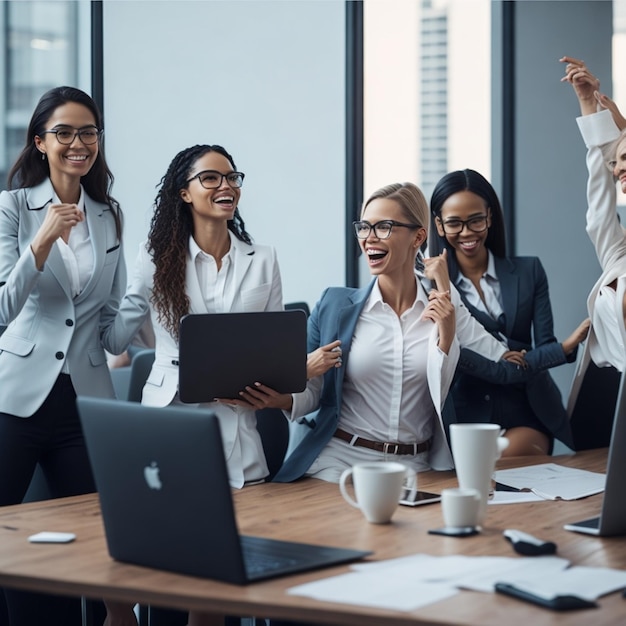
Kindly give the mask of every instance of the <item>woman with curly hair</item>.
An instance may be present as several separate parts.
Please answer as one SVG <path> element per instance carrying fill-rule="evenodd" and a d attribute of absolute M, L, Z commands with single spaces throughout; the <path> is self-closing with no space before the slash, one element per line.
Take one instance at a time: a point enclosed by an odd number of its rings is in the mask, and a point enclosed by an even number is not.
<path fill-rule="evenodd" d="M 282 310 L 282 287 L 277 259 L 274 248 L 253 244 L 238 209 L 244 174 L 237 171 L 232 157 L 223 147 L 216 145 L 197 145 L 178 152 L 160 183 L 147 242 L 140 247 L 133 281 L 122 302 L 116 324 L 104 334 L 104 343 L 112 353 L 121 352 L 149 315 L 155 334 L 155 362 L 143 390 L 142 403 L 153 406 L 165 406 L 180 402 L 178 395 L 178 334 L 181 317 L 191 313 L 209 313 Z M 253 408 L 214 402 L 207 404 L 219 417 L 231 484 L 236 487 L 263 479 L 268 473 Z"/>
<path fill-rule="evenodd" d="M 122 352 L 149 315 L 155 334 L 155 361 L 143 391 L 142 404 L 158 407 L 180 403 L 178 392 L 178 336 L 180 319 L 187 314 L 283 310 L 281 277 L 275 251 L 272 247 L 253 244 L 238 209 L 244 174 L 238 171 L 230 154 L 220 145 L 197 145 L 181 151 L 173 159 L 160 183 L 147 242 L 141 245 L 132 283 L 123 299 L 114 326 L 104 333 L 103 342 L 113 354 Z M 219 419 L 231 485 L 237 488 L 262 480 L 269 474 L 260 437 L 256 427 L 255 410 L 249 406 L 213 402 L 207 404 Z M 131 624 L 134 620 L 130 606 L 107 603 L 109 610 L 108 624 Z M 191 614 L 189 624 L 221 624 L 222 617 Z"/>

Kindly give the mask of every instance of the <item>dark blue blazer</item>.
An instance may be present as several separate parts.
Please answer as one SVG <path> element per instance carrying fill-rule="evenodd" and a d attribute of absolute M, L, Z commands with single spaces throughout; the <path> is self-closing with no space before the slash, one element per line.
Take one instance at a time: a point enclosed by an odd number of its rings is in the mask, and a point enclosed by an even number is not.
<path fill-rule="evenodd" d="M 496 272 L 500 283 L 504 313 L 504 317 L 497 321 L 471 305 L 461 296 L 470 312 L 487 330 L 496 336 L 504 336 L 512 350 L 533 350 L 526 356 L 532 366 L 532 373 L 523 385 L 526 398 L 534 414 L 552 435 L 567 445 L 571 445 L 572 437 L 568 418 L 557 386 L 545 369 L 576 360 L 576 352 L 566 357 L 553 332 L 553 319 L 546 273 L 539 259 L 535 257 L 516 257 L 504 258 L 494 257 Z M 513 413 L 516 409 L 516 397 L 513 389 L 501 386 L 505 383 L 521 382 L 515 379 L 515 369 L 504 368 L 463 348 L 457 367 L 457 375 L 451 390 L 454 401 L 457 420 L 466 422 L 481 421 L 498 422 L 498 411 L 504 409 Z M 458 275 L 451 277 L 455 283 Z"/>

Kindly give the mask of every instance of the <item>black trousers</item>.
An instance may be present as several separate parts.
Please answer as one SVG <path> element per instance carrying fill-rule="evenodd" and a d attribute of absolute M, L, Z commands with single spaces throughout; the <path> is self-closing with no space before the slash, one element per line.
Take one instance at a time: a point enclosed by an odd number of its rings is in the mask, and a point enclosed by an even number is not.
<path fill-rule="evenodd" d="M 76 396 L 69 375 L 61 374 L 41 408 L 26 419 L 0 412 L 0 506 L 21 504 L 38 463 L 43 471 L 51 498 L 83 494 L 96 491 L 75 402 Z M 81 606 L 79 598 L 71 598 L 4 589 L 10 626 L 81 626 Z M 40 531 L 56 529 L 41 528 Z"/>

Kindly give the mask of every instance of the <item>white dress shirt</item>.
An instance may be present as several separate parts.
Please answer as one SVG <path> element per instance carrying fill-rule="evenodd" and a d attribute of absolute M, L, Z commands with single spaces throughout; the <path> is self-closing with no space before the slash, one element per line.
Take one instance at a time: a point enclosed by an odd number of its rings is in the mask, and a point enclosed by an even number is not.
<path fill-rule="evenodd" d="M 460 271 L 455 284 L 457 288 L 465 297 L 468 303 L 477 309 L 489 315 L 492 319 L 497 320 L 504 313 L 501 293 L 501 289 L 495 266 L 495 262 L 492 253 L 488 250 L 488 265 L 486 270 L 480 278 L 479 284 L 483 294 L 484 301 L 480 296 L 478 291 L 470 279 L 464 276 Z"/>
<path fill-rule="evenodd" d="M 611 287 L 605 285 L 600 287 L 595 302 L 591 319 L 597 341 L 592 343 L 590 347 L 591 359 L 600 366 L 611 365 L 621 372 L 626 370 L 626 353 L 623 340 L 624 332 L 624 319 L 622 307 L 623 294 L 626 286 L 626 276 L 618 278 L 617 292 Z"/>
<path fill-rule="evenodd" d="M 89 235 L 87 220 L 84 219 L 71 228 L 67 244 L 62 238 L 58 238 L 56 243 L 63 259 L 69 278 L 73 297 L 79 296 L 93 273 L 94 257 L 92 246 Z M 78 209 L 84 214 L 84 192 L 81 185 L 79 200 L 77 204 Z M 53 200 L 53 204 L 62 204 L 56 195 Z"/>
<path fill-rule="evenodd" d="M 425 293 L 418 289 L 418 296 L 412 306 L 399 317 L 391 307 L 383 301 L 378 284 L 376 283 L 359 318 L 352 341 L 344 380 L 339 427 L 352 434 L 382 442 L 420 443 L 432 437 L 435 412 L 427 384 L 426 369 L 429 336 L 432 330 L 432 321 L 421 321 L 421 316 L 427 304 Z"/>
<path fill-rule="evenodd" d="M 191 236 L 189 246 L 191 257 L 194 261 L 200 287 L 208 312 L 212 313 L 223 312 L 229 310 L 227 303 L 233 301 L 237 287 L 231 277 L 234 275 L 233 260 L 229 250 L 221 260 L 221 265 L 219 269 L 214 257 L 204 252 Z"/>
<path fill-rule="evenodd" d="M 418 283 L 416 299 L 412 306 L 399 317 L 388 304 L 383 301 L 377 281 L 361 313 L 354 332 L 344 378 L 339 428 L 351 434 L 380 442 L 421 443 L 432 437 L 438 419 L 428 384 L 427 369 L 429 339 L 434 323 L 420 319 L 428 302 L 427 296 Z M 333 437 L 306 473 L 326 481 L 338 482 L 343 469 L 359 462 L 378 461 L 384 458 L 395 461 L 400 460 L 418 472 L 430 469 L 427 452 L 412 455 L 392 456 L 362 447 L 349 445 Z M 439 351 L 442 358 L 447 359 L 447 355 Z"/>
<path fill-rule="evenodd" d="M 220 423 L 223 434 L 231 432 L 233 423 L 237 424 L 234 434 L 234 442 L 227 456 L 227 464 L 231 486 L 239 488 L 244 485 L 260 481 L 269 474 L 258 434 L 254 425 L 256 420 L 252 409 L 214 402 L 196 405 L 206 408 L 210 408 L 216 415 Z M 241 286 L 235 279 L 235 260 L 236 256 L 233 252 L 233 235 L 229 232 L 231 247 L 221 260 L 221 266 L 219 270 L 214 257 L 205 253 L 191 236 L 189 240 L 189 252 L 197 274 L 199 286 L 208 313 L 222 313 L 231 311 L 233 302 Z M 177 393 L 173 404 L 181 404 Z"/>
<path fill-rule="evenodd" d="M 602 274 L 590 292 L 587 302 L 591 326 L 586 349 L 594 362 L 600 367 L 611 365 L 623 372 L 626 366 L 626 332 L 622 304 L 626 283 L 626 232 L 619 220 L 616 208 L 616 186 L 611 169 L 607 166 L 607 162 L 614 157 L 616 148 L 612 143 L 620 134 L 608 109 L 597 113 L 576 118 L 578 125 L 588 150 L 587 163 L 589 178 L 587 189 L 588 208 L 586 215 L 586 229 L 596 251 L 602 270 Z M 617 280 L 617 291 L 607 286 Z"/>
<path fill-rule="evenodd" d="M 67 244 L 60 236 L 56 242 L 68 274 L 73 298 L 78 297 L 93 274 L 94 264 L 94 254 L 87 224 L 88 220 L 84 219 L 71 228 Z M 78 209 L 84 214 L 84 191 L 81 184 L 80 195 L 77 205 Z M 69 368 L 66 360 L 62 368 L 62 373 L 69 374 Z M 62 204 L 56 193 L 53 199 L 53 204 Z"/>

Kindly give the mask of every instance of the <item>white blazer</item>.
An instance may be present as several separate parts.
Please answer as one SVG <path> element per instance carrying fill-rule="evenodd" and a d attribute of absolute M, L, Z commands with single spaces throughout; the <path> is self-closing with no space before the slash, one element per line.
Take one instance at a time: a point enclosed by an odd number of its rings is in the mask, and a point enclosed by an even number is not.
<path fill-rule="evenodd" d="M 115 397 L 105 352 L 100 340 L 100 330 L 113 323 L 119 302 L 126 284 L 126 269 L 112 211 L 108 205 L 96 202 L 85 194 L 85 214 L 94 256 L 93 273 L 82 292 L 76 298 L 72 297 L 69 278 L 59 248 L 53 246 L 41 272 L 37 268 L 30 244 L 42 223 L 54 195 L 53 184 L 47 179 L 36 187 L 1 192 L 0 197 L 0 324 L 8 327 L 0 338 L 0 381 L 3 391 L 0 395 L 0 411 L 22 417 L 29 417 L 41 406 L 54 384 L 66 359 L 76 394 L 103 397 Z"/>
<path fill-rule="evenodd" d="M 586 215 L 586 229 L 595 249 L 603 272 L 590 292 L 587 301 L 587 307 L 592 323 L 583 353 L 579 359 L 568 401 L 568 414 L 572 413 L 589 362 L 592 358 L 600 367 L 609 365 L 608 354 L 599 343 L 593 326 L 595 302 L 601 287 L 609 284 L 614 280 L 626 276 L 626 231 L 620 223 L 616 208 L 616 186 L 612 173 L 607 166 L 607 162 L 614 158 L 614 142 L 619 136 L 620 132 L 613 120 L 610 112 L 608 110 L 577 118 L 579 128 L 588 150 L 586 159 L 589 176 L 587 190 L 588 207 Z M 625 279 L 618 281 L 616 300 L 620 308 L 624 293 Z M 626 331 L 621 323 L 623 345 L 626 345 Z"/>
<path fill-rule="evenodd" d="M 154 330 L 156 347 L 155 361 L 143 390 L 142 403 L 150 406 L 161 407 L 171 404 L 177 397 L 179 372 L 178 365 L 179 353 L 177 340 L 159 323 L 158 315 L 151 302 L 155 267 L 144 242 L 140 247 L 132 283 L 123 298 L 115 324 L 106 330 L 102 339 L 106 349 L 115 354 L 123 351 L 149 315 Z M 234 269 L 233 283 L 238 286 L 233 300 L 226 304 L 224 312 L 247 312 L 277 310 L 283 310 L 281 277 L 275 251 L 270 246 L 248 245 L 231 235 L 231 253 Z M 245 479 L 249 481 L 249 476 L 260 478 L 268 474 L 260 438 L 256 429 L 255 410 L 228 406 L 217 403 L 204 403 L 218 416 L 232 485 L 238 487 L 243 485 L 242 469 L 236 459 L 240 457 L 245 463 L 246 456 L 255 467 L 247 466 Z M 190 302 L 190 313 L 208 313 L 202 294 L 194 260 L 189 256 L 186 269 L 186 289 Z M 219 358 L 219 355 L 206 354 L 206 359 Z M 237 449 L 247 445 L 251 450 Z"/>

